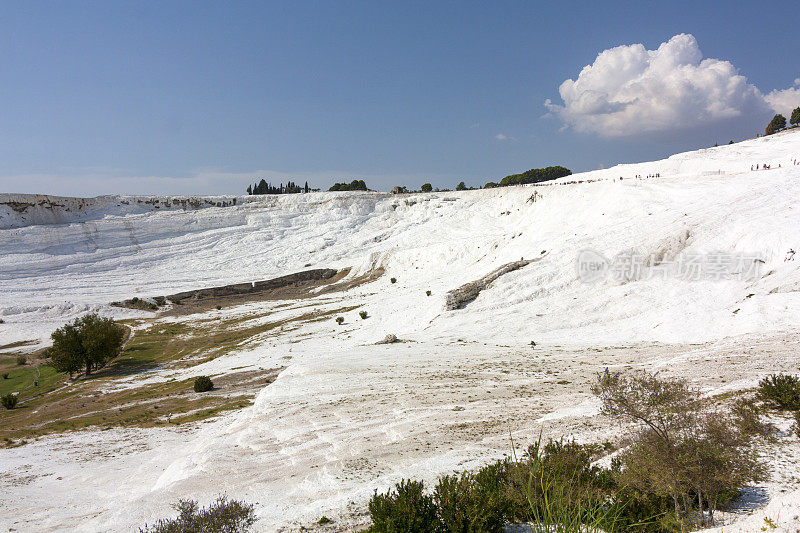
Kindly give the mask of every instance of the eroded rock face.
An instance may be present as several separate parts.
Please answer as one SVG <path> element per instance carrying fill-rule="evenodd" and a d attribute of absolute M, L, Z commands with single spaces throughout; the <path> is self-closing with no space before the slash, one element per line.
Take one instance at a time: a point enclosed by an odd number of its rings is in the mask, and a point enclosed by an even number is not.
<path fill-rule="evenodd" d="M 533 262 L 541 260 L 544 256 L 536 259 L 528 260 L 523 259 L 505 264 L 479 279 L 465 284 L 448 292 L 445 301 L 445 310 L 454 310 L 462 308 L 468 303 L 474 300 L 482 290 L 486 289 L 494 280 L 505 274 L 522 268 Z"/>
<path fill-rule="evenodd" d="M 174 196 L 149 197 L 145 196 L 103 196 L 92 198 L 80 198 L 30 194 L 0 194 L 0 229 L 18 228 L 33 225 L 65 224 L 95 220 L 108 215 L 123 215 L 143 213 L 156 210 L 171 209 L 189 210 L 210 207 L 227 207 L 237 205 L 237 198 L 213 196 L 209 197 L 193 196 L 182 197 Z"/>
<path fill-rule="evenodd" d="M 167 296 L 166 299 L 179 304 L 182 300 L 191 299 L 198 300 L 208 298 L 217 298 L 227 296 L 243 294 L 253 294 L 270 291 L 295 284 L 312 281 L 326 280 L 334 277 L 338 271 L 334 269 L 312 269 L 291 274 L 268 280 L 249 283 L 242 283 L 182 292 Z"/>

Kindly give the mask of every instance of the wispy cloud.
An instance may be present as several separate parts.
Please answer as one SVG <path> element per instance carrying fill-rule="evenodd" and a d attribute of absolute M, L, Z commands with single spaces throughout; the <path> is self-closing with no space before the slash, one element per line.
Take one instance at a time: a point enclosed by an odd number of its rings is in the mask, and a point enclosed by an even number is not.
<path fill-rule="evenodd" d="M 499 140 L 500 141 L 516 141 L 516 138 L 509 136 L 506 135 L 502 133 L 499 133 L 495 135 L 495 139 Z"/>

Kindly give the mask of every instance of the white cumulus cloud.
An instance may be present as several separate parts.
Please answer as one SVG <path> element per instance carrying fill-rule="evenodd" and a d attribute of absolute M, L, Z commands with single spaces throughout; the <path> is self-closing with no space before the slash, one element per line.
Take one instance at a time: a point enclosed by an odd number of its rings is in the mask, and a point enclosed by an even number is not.
<path fill-rule="evenodd" d="M 782 90 L 773 90 L 764 97 L 767 102 L 775 112 L 783 114 L 788 119 L 792 111 L 796 108 L 800 106 L 800 78 L 794 80 L 795 87 Z"/>
<path fill-rule="evenodd" d="M 752 84 L 728 61 L 703 57 L 696 39 L 691 34 L 678 34 L 654 50 L 648 50 L 641 44 L 619 46 L 600 52 L 593 64 L 583 67 L 576 80 L 568 79 L 559 86 L 563 106 L 546 100 L 545 105 L 550 112 L 560 118 L 566 127 L 607 137 L 627 136 L 648 133 L 679 131 L 729 119 L 756 117 L 758 121 L 778 106 L 782 108 L 799 95 L 796 88 L 773 92 L 766 96 Z"/>

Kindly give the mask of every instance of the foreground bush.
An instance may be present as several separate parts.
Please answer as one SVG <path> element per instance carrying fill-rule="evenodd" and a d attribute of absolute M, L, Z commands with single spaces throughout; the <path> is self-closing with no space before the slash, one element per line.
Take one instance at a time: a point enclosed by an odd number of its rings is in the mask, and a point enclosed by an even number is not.
<path fill-rule="evenodd" d="M 714 511 L 737 495 L 741 487 L 750 482 L 763 480 L 766 475 L 765 467 L 757 458 L 753 448 L 752 433 L 742 430 L 749 424 L 728 413 L 713 412 L 707 402 L 702 402 L 699 392 L 682 380 L 661 378 L 643 371 L 611 374 L 607 369 L 599 377 L 592 390 L 602 399 L 603 413 L 637 423 L 640 428 L 634 443 L 620 454 L 619 483 L 641 493 L 673 500 L 675 521 L 690 526 L 713 524 Z"/>
<path fill-rule="evenodd" d="M 421 482 L 403 481 L 394 490 L 373 496 L 369 504 L 373 532 L 425 531 L 454 533 L 501 532 L 506 524 L 528 524 L 527 532 L 544 533 L 684 532 L 692 528 L 712 524 L 715 510 L 736 496 L 743 485 L 765 478 L 765 466 L 757 460 L 753 447 L 753 436 L 767 436 L 772 430 L 760 420 L 752 401 L 738 402 L 731 412 L 718 412 L 684 381 L 661 378 L 644 372 L 612 374 L 607 371 L 600 375 L 592 390 L 601 398 L 604 413 L 640 425 L 632 444 L 620 452 L 607 469 L 594 464 L 604 449 L 597 445 L 565 441 L 538 442 L 528 448 L 522 458 L 504 459 L 474 471 L 440 477 L 429 496 Z"/>
<path fill-rule="evenodd" d="M 758 396 L 763 402 L 771 407 L 788 410 L 800 410 L 800 377 L 792 375 L 782 374 L 773 374 L 760 381 L 758 391 Z"/>
<path fill-rule="evenodd" d="M 392 532 L 423 533 L 438 531 L 438 521 L 436 515 L 436 507 L 431 496 L 424 494 L 424 486 L 422 481 L 401 480 L 394 490 L 388 491 L 384 494 L 375 494 L 370 501 L 368 507 L 373 523 L 368 531 L 375 532 Z"/>
<path fill-rule="evenodd" d="M 211 379 L 207 376 L 200 376 L 195 378 L 194 385 L 194 391 L 199 393 L 209 391 L 213 389 L 213 383 Z"/>
<path fill-rule="evenodd" d="M 518 461 L 507 459 L 486 466 L 477 471 L 444 476 L 439 479 L 431 496 L 425 494 L 422 482 L 402 481 L 394 491 L 374 495 L 368 507 L 373 521 L 370 531 L 385 533 L 403 531 L 424 531 L 448 533 L 500 533 L 507 523 L 529 523 L 531 532 L 593 533 L 621 531 L 627 522 L 619 519 L 624 506 L 620 501 L 607 470 L 591 466 L 593 447 L 552 441 L 545 446 L 535 445 Z"/>
<path fill-rule="evenodd" d="M 207 508 L 199 508 L 196 501 L 188 500 L 180 500 L 174 507 L 179 513 L 178 517 L 171 519 L 161 519 L 156 524 L 139 529 L 139 533 L 239 533 L 248 531 L 255 521 L 255 514 L 253 505 L 235 500 L 228 500 L 225 496 L 221 496 Z"/>
<path fill-rule="evenodd" d="M 441 531 L 452 532 L 500 532 L 509 517 L 513 516 L 507 492 L 509 472 L 509 461 L 504 461 L 487 466 L 474 473 L 466 472 L 440 478 L 432 495 L 437 508 L 437 515 Z"/>
<path fill-rule="evenodd" d="M 10 410 L 15 408 L 18 402 L 18 398 L 14 393 L 10 393 L 5 395 L 0 398 L 0 402 L 4 408 Z"/>

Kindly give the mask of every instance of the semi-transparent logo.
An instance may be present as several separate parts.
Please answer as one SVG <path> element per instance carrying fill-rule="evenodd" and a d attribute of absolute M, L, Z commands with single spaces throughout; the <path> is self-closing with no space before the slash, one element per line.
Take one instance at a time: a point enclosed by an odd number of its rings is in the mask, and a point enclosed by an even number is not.
<path fill-rule="evenodd" d="M 658 278 L 688 281 L 713 280 L 753 280 L 758 278 L 764 261 L 759 254 L 735 252 L 719 252 L 700 254 L 681 254 L 673 258 L 666 258 L 655 254 L 645 255 L 634 252 L 622 252 L 610 258 L 595 250 L 587 249 L 580 251 L 576 260 L 576 271 L 579 280 L 585 283 L 592 283 L 610 279 L 617 282 L 625 282 Z"/>

